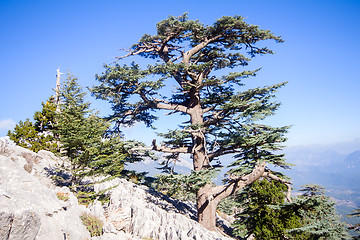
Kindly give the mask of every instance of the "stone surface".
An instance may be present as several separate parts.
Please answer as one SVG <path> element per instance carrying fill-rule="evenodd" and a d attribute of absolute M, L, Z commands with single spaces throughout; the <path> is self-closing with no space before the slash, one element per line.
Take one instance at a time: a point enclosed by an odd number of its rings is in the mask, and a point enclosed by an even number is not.
<path fill-rule="evenodd" d="M 41 226 L 40 219 L 39 215 L 33 211 L 27 210 L 20 214 L 13 215 L 13 218 L 11 222 L 11 229 L 9 233 L 8 238 L 9 240 L 16 239 L 35 239 L 38 234 L 39 230 Z"/>
<path fill-rule="evenodd" d="M 82 207 L 78 205 L 75 197 L 69 192 L 69 201 L 62 201 L 57 198 L 56 193 L 61 190 L 55 186 L 49 178 L 48 169 L 56 167 L 58 159 L 52 159 L 48 157 L 43 157 L 45 153 L 39 154 L 34 153 L 26 149 L 0 141 L 0 210 L 1 214 L 0 227 L 0 239 L 27 239 L 46 240 L 51 239 L 58 240 L 69 239 L 90 239 L 90 235 L 79 218 L 79 214 L 83 211 Z M 27 171 L 24 166 L 30 166 Z M 49 157 L 52 153 L 46 153 Z"/>
<path fill-rule="evenodd" d="M 59 171 L 59 165 L 69 164 L 46 150 L 35 153 L 15 145 L 10 142 L 0 140 L 0 239 L 69 240 L 83 240 L 87 239 L 98 240 L 110 240 L 114 239 L 129 240 L 151 239 L 164 240 L 186 240 L 190 239 L 205 240 L 221 240 L 230 239 L 217 232 L 208 231 L 195 221 L 196 211 L 192 203 L 183 203 L 144 186 L 134 184 L 119 178 L 94 185 L 94 190 L 98 192 L 106 190 L 111 202 L 104 204 L 96 200 L 87 207 L 79 205 L 76 196 L 63 183 L 57 183 L 63 186 L 56 186 L 50 177 L 60 175 L 65 178 L 69 173 Z M 104 235 L 97 237 L 91 237 L 79 217 L 84 212 L 97 216 L 104 224 L 103 229 Z M 90 182 L 98 182 L 106 177 L 99 177 L 95 179 L 85 179 Z M 63 200 L 59 199 L 56 194 L 61 195 Z"/>
<path fill-rule="evenodd" d="M 166 240 L 191 239 L 201 239 L 212 240 L 229 239 L 216 232 L 211 232 L 202 227 L 199 223 L 191 219 L 195 217 L 195 211 L 193 207 L 177 201 L 144 186 L 140 186 L 129 182 L 123 179 L 116 179 L 105 184 L 107 186 L 95 186 L 98 191 L 112 186 L 117 186 L 110 191 L 110 202 L 105 208 L 105 213 L 104 233 L 119 234 L 122 232 L 126 234 L 130 234 L 133 238 Z"/>

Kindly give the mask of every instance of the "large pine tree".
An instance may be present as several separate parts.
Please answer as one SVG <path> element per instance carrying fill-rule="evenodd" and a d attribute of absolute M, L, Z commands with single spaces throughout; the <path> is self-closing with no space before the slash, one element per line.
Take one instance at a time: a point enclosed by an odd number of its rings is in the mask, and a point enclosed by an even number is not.
<path fill-rule="evenodd" d="M 105 66 L 105 72 L 96 78 L 101 84 L 92 88 L 92 92 L 96 97 L 110 101 L 114 112 L 111 118 L 116 122 L 116 126 L 131 125 L 137 122 L 143 122 L 150 127 L 157 118 L 156 110 L 164 110 L 171 114 L 187 115 L 188 121 L 183 123 L 177 128 L 161 136 L 168 139 L 159 146 L 154 139 L 152 150 L 170 154 L 176 159 L 181 154 L 189 154 L 193 162 L 193 171 L 188 182 L 193 183 L 196 197 L 198 220 L 202 225 L 211 230 L 215 230 L 215 211 L 218 203 L 261 177 L 273 178 L 289 184 L 271 172 L 267 167 L 268 163 L 278 166 L 287 167 L 282 155 L 275 152 L 281 149 L 280 144 L 285 141 L 284 135 L 288 127 L 270 127 L 258 122 L 275 113 L 280 104 L 273 101 L 274 93 L 285 83 L 248 89 L 244 85 L 244 79 L 257 75 L 258 71 L 236 71 L 242 67 L 247 66 L 250 60 L 257 55 L 272 54 L 272 50 L 257 43 L 267 40 L 283 42 L 281 38 L 257 26 L 248 24 L 239 16 L 219 18 L 210 26 L 191 20 L 185 14 L 179 17 L 170 17 L 157 24 L 157 33 L 153 35 L 146 34 L 130 48 L 128 54 L 119 58 L 116 64 Z M 221 165 L 223 157 L 230 154 L 235 154 L 235 159 L 224 185 L 215 186 L 207 175 Z M 136 55 L 155 62 L 142 69 L 138 63 L 120 65 L 119 60 Z M 173 89 L 168 89 L 175 85 Z"/>

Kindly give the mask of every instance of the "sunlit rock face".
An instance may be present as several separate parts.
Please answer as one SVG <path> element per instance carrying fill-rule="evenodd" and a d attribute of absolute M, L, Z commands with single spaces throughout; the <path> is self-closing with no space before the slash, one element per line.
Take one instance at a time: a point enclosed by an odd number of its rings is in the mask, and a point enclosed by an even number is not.
<path fill-rule="evenodd" d="M 216 232 L 209 232 L 194 220 L 196 212 L 194 206 L 177 201 L 159 193 L 147 187 L 134 184 L 122 179 L 114 179 L 113 181 L 95 186 L 95 190 L 101 190 L 113 186 L 117 186 L 110 191 L 110 201 L 105 207 L 103 212 L 105 221 L 104 228 L 104 235 L 97 239 L 107 239 L 108 236 L 125 233 L 135 238 L 132 239 L 152 239 L 167 240 L 190 239 L 229 239 Z M 99 209 L 100 202 L 96 202 L 89 208 L 93 214 L 101 212 Z"/>
<path fill-rule="evenodd" d="M 110 197 L 110 202 L 105 204 L 96 201 L 87 207 L 78 204 L 77 199 L 67 186 L 56 186 L 50 177 L 55 173 L 59 174 L 60 165 L 68 164 L 50 152 L 42 151 L 35 153 L 6 141 L 0 140 L 0 239 L 9 239 L 62 240 L 66 239 L 77 240 L 91 239 L 95 240 L 128 239 L 134 240 L 147 239 L 169 240 L 188 239 L 224 240 L 228 238 L 217 232 L 208 231 L 195 221 L 196 215 L 195 207 L 190 203 L 183 203 L 157 192 L 150 188 L 134 184 L 122 179 L 117 178 L 94 186 L 94 191 L 101 191 L 109 189 L 107 193 Z M 103 222 L 103 235 L 96 237 L 91 237 L 79 216 L 85 212 L 94 215 Z M 67 196 L 66 200 L 61 200 L 56 196 L 60 193 Z M 90 178 L 89 181 L 100 180 Z"/>
<path fill-rule="evenodd" d="M 48 171 L 57 166 L 59 160 L 51 152 L 41 151 L 38 153 L 34 153 L 26 149 L 7 143 L 4 141 L 0 141 L 0 239 L 34 239 L 38 240 L 59 239 L 89 239 L 90 235 L 79 218 L 79 214 L 85 209 L 78 205 L 76 197 L 73 196 L 67 188 L 56 187 L 48 177 Z M 68 192 L 69 200 L 65 202 L 58 199 L 56 192 Z"/>

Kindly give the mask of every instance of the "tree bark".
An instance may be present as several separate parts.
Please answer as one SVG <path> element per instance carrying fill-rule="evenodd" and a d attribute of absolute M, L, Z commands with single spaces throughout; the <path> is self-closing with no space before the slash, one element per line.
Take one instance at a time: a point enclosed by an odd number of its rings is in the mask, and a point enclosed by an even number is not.
<path fill-rule="evenodd" d="M 252 172 L 246 175 L 237 177 L 227 184 L 226 185 L 218 186 L 213 187 L 211 184 L 207 184 L 198 190 L 196 198 L 198 215 L 198 222 L 207 229 L 212 231 L 216 231 L 216 209 L 218 204 L 221 200 L 226 198 L 232 195 L 236 192 L 242 189 L 246 186 L 254 182 L 261 177 L 268 177 L 268 175 L 265 171 L 266 164 L 265 162 L 261 162 L 254 168 Z"/>
<path fill-rule="evenodd" d="M 198 190 L 196 198 L 197 206 L 197 212 L 198 222 L 207 229 L 212 231 L 216 231 L 216 209 L 218 204 L 218 200 L 214 199 L 211 193 L 212 187 L 210 184 L 208 184 Z"/>

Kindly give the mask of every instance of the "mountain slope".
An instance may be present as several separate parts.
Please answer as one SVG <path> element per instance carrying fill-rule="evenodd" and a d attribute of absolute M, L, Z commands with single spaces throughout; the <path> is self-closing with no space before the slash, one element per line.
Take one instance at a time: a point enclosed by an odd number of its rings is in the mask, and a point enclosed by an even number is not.
<path fill-rule="evenodd" d="M 50 178 L 59 168 L 63 161 L 47 151 L 32 152 L 0 139 L 0 239 L 28 239 L 43 240 L 47 239 L 58 240 L 70 239 L 74 240 L 91 239 L 105 240 L 118 239 L 154 239 L 165 240 L 192 239 L 222 240 L 231 239 L 217 232 L 210 232 L 193 220 L 196 216 L 194 206 L 177 201 L 144 186 L 140 186 L 119 178 L 99 184 L 94 184 L 94 191 L 100 191 L 111 188 L 107 193 L 110 199 L 110 203 L 102 204 L 97 201 L 87 207 L 79 205 L 76 198 L 67 187 L 56 187 Z M 83 213 L 91 214 L 103 222 L 103 235 L 92 238 L 79 218 Z M 57 194 L 65 195 L 69 199 L 59 200 Z"/>

